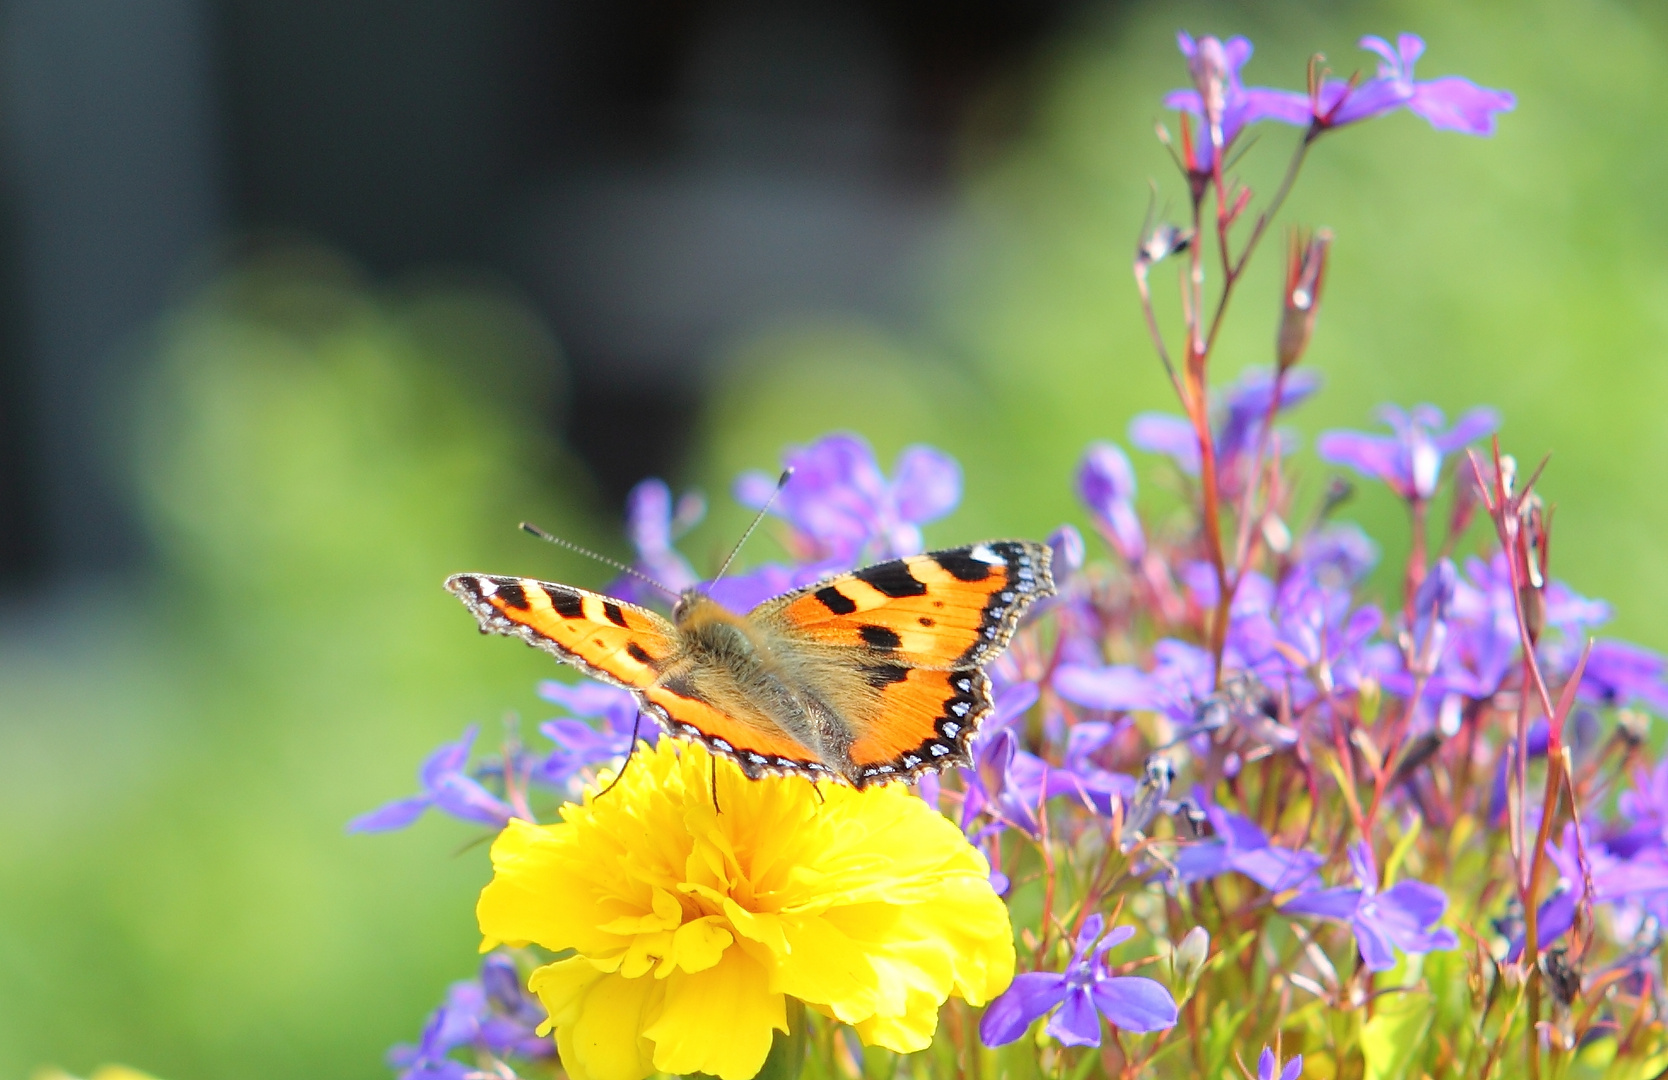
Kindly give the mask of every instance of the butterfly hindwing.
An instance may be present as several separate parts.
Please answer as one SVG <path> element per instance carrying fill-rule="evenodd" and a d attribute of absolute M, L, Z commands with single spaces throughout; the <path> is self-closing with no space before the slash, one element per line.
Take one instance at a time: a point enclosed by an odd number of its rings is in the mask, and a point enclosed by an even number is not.
<path fill-rule="evenodd" d="M 676 630 L 669 622 L 649 610 L 580 589 L 531 579 L 460 573 L 448 579 L 445 587 L 460 598 L 476 617 L 482 632 L 518 636 L 597 679 L 640 692 L 653 685 L 666 665 L 679 653 Z"/>
<path fill-rule="evenodd" d="M 848 659 L 847 687 L 833 697 L 850 729 L 846 775 L 858 785 L 904 778 L 970 761 L 967 742 L 991 707 L 989 681 L 981 667 L 1005 648 L 1026 608 L 1036 599 L 1054 594 L 1048 547 L 1024 541 L 994 541 L 882 563 L 817 583 L 761 604 L 748 618 L 786 640 Z"/>

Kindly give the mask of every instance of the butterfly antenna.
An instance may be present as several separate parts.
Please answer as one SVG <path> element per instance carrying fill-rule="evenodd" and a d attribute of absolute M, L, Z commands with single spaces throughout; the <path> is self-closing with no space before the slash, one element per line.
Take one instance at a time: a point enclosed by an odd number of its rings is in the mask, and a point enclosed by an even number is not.
<path fill-rule="evenodd" d="M 553 535 L 528 522 L 521 522 L 519 528 L 537 538 L 547 542 L 570 550 L 615 568 L 656 588 L 674 599 L 679 599 L 681 594 L 630 566 Z"/>
<path fill-rule="evenodd" d="M 715 583 L 723 577 L 748 539 L 763 520 L 772 505 L 794 474 L 794 470 L 791 466 L 784 469 L 773 491 L 723 563 L 710 584 Z"/>

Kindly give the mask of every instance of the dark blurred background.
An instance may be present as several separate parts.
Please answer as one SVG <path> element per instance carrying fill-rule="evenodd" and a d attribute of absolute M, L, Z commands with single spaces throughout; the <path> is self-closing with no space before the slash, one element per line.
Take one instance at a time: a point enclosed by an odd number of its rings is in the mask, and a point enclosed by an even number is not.
<path fill-rule="evenodd" d="M 926 239 L 942 226 L 968 108 L 1002 82 L 1023 78 L 1039 42 L 1065 18 L 1068 0 L 874 1 L 627 0 L 611 4 L 487 0 L 469 4 L 407 0 L 338 2 L 19 0 L 6 8 L 7 110 L 4 228 L 4 441 L 0 448 L 0 578 L 27 584 L 47 574 L 131 569 L 144 546 L 107 434 L 145 356 L 134 340 L 235 246 L 291 235 L 325 242 L 383 281 L 438 267 L 468 270 L 524 297 L 553 330 L 566 359 L 570 393 L 544 420 L 567 439 L 611 501 L 644 475 L 667 470 L 684 454 L 715 349 L 742 328 L 801 310 L 845 309 L 887 320 L 907 311 L 910 273 Z"/>
<path fill-rule="evenodd" d="M 1419 76 L 1461 74 L 1519 95 L 1494 139 L 1467 139 L 1398 114 L 1318 144 L 1281 222 L 1332 226 L 1338 237 L 1309 356 L 1327 388 L 1291 416 L 1299 433 L 1368 425 L 1379 402 L 1500 407 L 1505 448 L 1527 462 L 1554 453 L 1541 490 L 1558 504 L 1553 569 L 1581 592 L 1617 602 L 1616 634 L 1668 648 L 1668 423 L 1668 15 L 1645 0 L 1185 0 L 794 2 L 436 0 L 0 0 L 0 1080 L 121 1060 L 168 1080 L 382 1077 L 385 1047 L 418 1036 L 426 1012 L 475 964 L 473 901 L 489 870 L 476 829 L 431 819 L 394 836 L 345 836 L 348 818 L 411 791 L 425 753 L 478 722 L 484 751 L 551 715 L 532 692 L 549 659 L 514 642 L 484 638 L 438 583 L 456 570 L 527 573 L 597 588 L 609 571 L 517 534 L 522 519 L 623 557 L 620 500 L 647 473 L 707 492 L 711 513 L 680 546 L 709 573 L 746 523 L 727 491 L 738 470 L 775 466 L 783 447 L 842 427 L 867 435 L 886 465 L 910 442 L 942 446 L 966 468 L 963 506 L 926 530 L 931 545 L 1081 524 L 1069 477 L 1089 439 L 1120 439 L 1136 411 L 1171 407 L 1133 295 L 1130 250 L 1149 206 L 1181 208 L 1185 196 L 1153 131 L 1164 93 L 1185 81 L 1175 30 L 1253 38 L 1247 82 L 1298 88 L 1317 49 L 1342 73 L 1373 66 L 1358 37 L 1417 30 L 1430 43 Z M 1271 359 L 1283 253 L 1269 248 L 1245 282 L 1218 349 L 1218 382 Z M 1383 587 L 1393 590 L 1407 529 L 1395 500 L 1367 485 L 1347 510 L 1384 545 Z M 1271 191 L 1298 132 L 1266 129 L 1239 166 L 1254 189 Z M 1174 473 L 1137 454 L 1144 508 L 1159 529 L 1175 519 Z M 1328 470 L 1306 452 L 1294 458 L 1305 500 L 1323 488 Z M 1154 276 L 1164 315 L 1175 315 L 1167 269 Z M 765 528 L 742 561 L 779 552 Z"/>

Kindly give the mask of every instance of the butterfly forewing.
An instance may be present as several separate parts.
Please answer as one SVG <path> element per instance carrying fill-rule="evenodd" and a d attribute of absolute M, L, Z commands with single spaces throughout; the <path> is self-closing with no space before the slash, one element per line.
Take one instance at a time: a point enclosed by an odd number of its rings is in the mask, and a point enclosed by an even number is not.
<path fill-rule="evenodd" d="M 655 683 L 661 669 L 678 654 L 677 631 L 667 620 L 646 609 L 572 587 L 529 579 L 460 573 L 448 579 L 445 586 L 465 603 L 476 617 L 483 632 L 517 636 L 598 679 L 638 691 Z"/>
<path fill-rule="evenodd" d="M 851 647 L 889 655 L 910 666 L 946 670 L 981 665 L 1005 647 L 1023 610 L 1031 601 L 1054 592 L 1050 569 L 1050 551 L 1045 545 L 1021 541 L 995 541 L 886 562 L 826 580 L 763 603 L 750 614 L 751 619 L 827 645 Z"/>

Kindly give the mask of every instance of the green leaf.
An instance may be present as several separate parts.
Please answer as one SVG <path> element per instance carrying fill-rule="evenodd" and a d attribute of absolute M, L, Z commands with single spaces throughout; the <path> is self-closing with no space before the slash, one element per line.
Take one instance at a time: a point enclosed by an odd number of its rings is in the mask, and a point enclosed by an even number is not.
<path fill-rule="evenodd" d="M 755 1080 L 798 1080 L 805 1064 L 809 1043 L 808 1028 L 804 1005 L 797 998 L 787 997 L 787 1007 L 788 1033 L 775 1032 L 770 1053 Z"/>
<path fill-rule="evenodd" d="M 1434 1007 L 1432 996 L 1422 993 L 1390 994 L 1380 999 L 1374 1016 L 1362 1028 L 1361 1045 L 1365 1063 L 1364 1080 L 1405 1080 L 1422 1046 Z"/>

